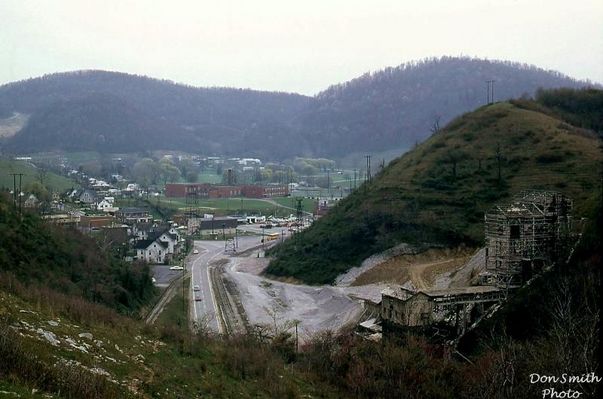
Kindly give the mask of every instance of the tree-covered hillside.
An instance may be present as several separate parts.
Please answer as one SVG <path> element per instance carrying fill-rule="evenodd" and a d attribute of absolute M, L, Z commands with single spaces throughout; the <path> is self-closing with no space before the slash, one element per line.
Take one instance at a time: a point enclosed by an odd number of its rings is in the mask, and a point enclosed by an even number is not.
<path fill-rule="evenodd" d="M 104 152 L 141 151 L 147 149 L 177 149 L 193 152 L 228 154 L 237 153 L 247 148 L 250 155 L 267 155 L 257 143 L 257 139 L 272 139 L 276 145 L 288 130 L 287 123 L 305 107 L 310 98 L 301 95 L 228 88 L 197 88 L 140 76 L 104 71 L 80 71 L 76 72 L 54 74 L 0 86 L 0 118 L 8 118 L 16 112 L 32 116 L 26 128 L 10 139 L 6 147 L 11 152 L 27 152 L 56 149 L 71 150 L 92 150 Z"/>
<path fill-rule="evenodd" d="M 85 71 L 56 74 L 0 86 L 0 129 L 7 135 L 14 134 L 16 120 L 26 123 L 23 129 L 0 142 L 1 150 L 6 152 L 25 153 L 52 150 L 116 152 L 127 152 L 161 149 L 172 149 L 195 153 L 259 157 L 280 160 L 304 155 L 337 158 L 353 153 L 377 152 L 394 149 L 406 149 L 428 137 L 435 125 L 443 125 L 452 118 L 486 103 L 486 80 L 495 80 L 494 95 L 497 100 L 533 94 L 538 88 L 575 87 L 589 85 L 557 73 L 522 64 L 465 58 L 445 57 L 407 64 L 364 75 L 351 81 L 331 87 L 313 97 L 291 94 L 227 88 L 197 88 L 139 76 L 103 71 Z"/>
<path fill-rule="evenodd" d="M 148 266 L 141 264 L 128 264 L 107 253 L 103 253 L 92 238 L 85 236 L 74 230 L 46 224 L 36 215 L 25 212 L 19 217 L 6 193 L 0 193 L 0 273 L 13 275 L 24 283 L 42 284 L 46 287 L 70 295 L 77 295 L 127 313 L 136 311 L 154 296 L 154 290 Z"/>
<path fill-rule="evenodd" d="M 554 112 L 533 101 L 514 101 L 485 106 L 456 119 L 413 150 L 393 161 L 370 182 L 363 185 L 307 230 L 274 249 L 271 255 L 276 257 L 268 269 L 269 273 L 280 276 L 291 276 L 310 283 L 331 283 L 337 275 L 358 264 L 365 258 L 402 242 L 454 245 L 462 244 L 479 245 L 483 239 L 483 215 L 494 203 L 507 199 L 524 189 L 552 189 L 565 193 L 574 200 L 576 217 L 583 216 L 584 205 L 598 189 L 602 159 L 601 141 L 595 133 L 569 124 Z"/>
<path fill-rule="evenodd" d="M 474 109 L 486 103 L 488 95 L 486 80 L 494 80 L 494 100 L 499 101 L 526 95 L 531 96 L 538 88 L 568 87 L 572 88 L 584 86 L 586 82 L 579 82 L 561 74 L 524 64 L 466 58 L 445 57 L 410 63 L 364 75 L 345 83 L 333 86 L 317 95 L 307 111 L 298 120 L 299 126 L 312 145 L 313 152 L 320 155 L 344 155 L 350 152 L 371 152 L 394 148 L 405 149 L 428 137 L 436 125 L 443 126 L 456 116 Z"/>

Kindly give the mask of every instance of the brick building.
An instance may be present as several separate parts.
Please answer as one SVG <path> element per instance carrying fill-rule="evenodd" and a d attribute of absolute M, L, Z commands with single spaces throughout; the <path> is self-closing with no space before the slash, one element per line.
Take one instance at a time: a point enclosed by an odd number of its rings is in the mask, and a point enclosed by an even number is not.
<path fill-rule="evenodd" d="M 289 193 L 287 185 L 269 185 L 265 186 L 255 185 L 241 185 L 237 186 L 219 185 L 214 185 L 206 183 L 190 183 L 180 184 L 173 183 L 166 184 L 165 191 L 166 197 L 175 198 L 184 198 L 188 196 L 194 196 L 198 198 L 210 198 L 208 199 L 241 197 L 250 198 L 266 198 L 287 196 Z"/>

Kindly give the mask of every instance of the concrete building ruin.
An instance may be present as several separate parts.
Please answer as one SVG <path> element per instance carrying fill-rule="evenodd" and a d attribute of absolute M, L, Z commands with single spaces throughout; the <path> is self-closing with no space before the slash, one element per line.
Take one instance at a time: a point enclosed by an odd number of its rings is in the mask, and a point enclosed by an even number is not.
<path fill-rule="evenodd" d="M 551 191 L 527 191 L 521 193 L 510 202 L 493 207 L 485 216 L 486 271 L 490 279 L 486 282 L 505 287 L 517 286 L 528 280 L 531 276 L 554 263 L 566 247 L 571 229 L 571 215 L 572 203 L 570 199 L 559 193 Z"/>
<path fill-rule="evenodd" d="M 387 327 L 399 326 L 422 329 L 431 328 L 437 326 L 442 329 L 447 330 L 445 335 L 461 335 L 469 325 L 482 316 L 489 307 L 501 301 L 505 295 L 504 291 L 497 287 L 489 286 L 468 286 L 470 287 L 453 288 L 438 290 L 426 290 L 414 291 L 401 287 L 389 288 L 383 291 L 380 317 Z"/>

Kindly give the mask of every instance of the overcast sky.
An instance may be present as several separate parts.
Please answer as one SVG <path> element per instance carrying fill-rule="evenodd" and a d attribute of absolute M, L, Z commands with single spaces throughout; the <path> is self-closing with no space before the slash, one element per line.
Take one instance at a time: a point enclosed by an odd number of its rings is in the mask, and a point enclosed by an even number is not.
<path fill-rule="evenodd" d="M 0 84 L 53 72 L 83 69 L 101 69 L 148 75 L 198 86 L 224 86 L 285 91 L 314 94 L 332 84 L 345 81 L 367 72 L 427 57 L 447 55 L 463 55 L 530 63 L 546 69 L 554 69 L 573 77 L 603 82 L 603 0 L 251 0 L 0 0 Z"/>

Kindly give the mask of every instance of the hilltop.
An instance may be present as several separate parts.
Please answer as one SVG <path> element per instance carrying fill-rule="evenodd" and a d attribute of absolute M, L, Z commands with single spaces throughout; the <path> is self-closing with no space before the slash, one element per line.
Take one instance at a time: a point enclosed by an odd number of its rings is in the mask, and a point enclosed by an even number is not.
<path fill-rule="evenodd" d="M 486 102 L 485 80 L 496 80 L 495 98 L 503 99 L 533 94 L 539 88 L 589 86 L 588 82 L 578 81 L 558 73 L 523 64 L 465 58 L 444 57 L 411 63 L 367 74 L 345 83 L 335 85 L 312 97 L 295 94 L 228 88 L 197 88 L 141 76 L 102 71 L 82 71 L 54 74 L 0 86 L 0 143 L 4 152 L 27 153 L 55 150 L 71 151 L 130 152 L 165 149 L 207 154 L 249 156 L 280 160 L 302 155 L 332 157 L 340 157 L 357 152 L 376 152 L 394 149 L 406 149 L 427 137 L 436 123 L 442 125 L 452 118 Z"/>
<path fill-rule="evenodd" d="M 369 256 L 403 242 L 445 246 L 480 245 L 483 239 L 483 215 L 493 204 L 509 198 L 524 189 L 552 189 L 565 193 L 574 200 L 576 218 L 584 215 L 584 208 L 598 188 L 602 157 L 600 138 L 592 131 L 567 123 L 572 118 L 576 124 L 587 126 L 592 119 L 584 107 L 583 114 L 572 114 L 568 107 L 558 106 L 566 110 L 561 114 L 536 101 L 520 100 L 480 107 L 473 112 L 460 116 L 411 151 L 394 160 L 374 177 L 341 202 L 326 216 L 295 238 L 275 248 L 271 254 L 276 257 L 267 270 L 269 274 L 293 277 L 312 284 L 331 283 L 339 275 Z M 598 101 L 603 95 L 601 91 L 573 91 L 574 100 L 591 95 Z"/>

